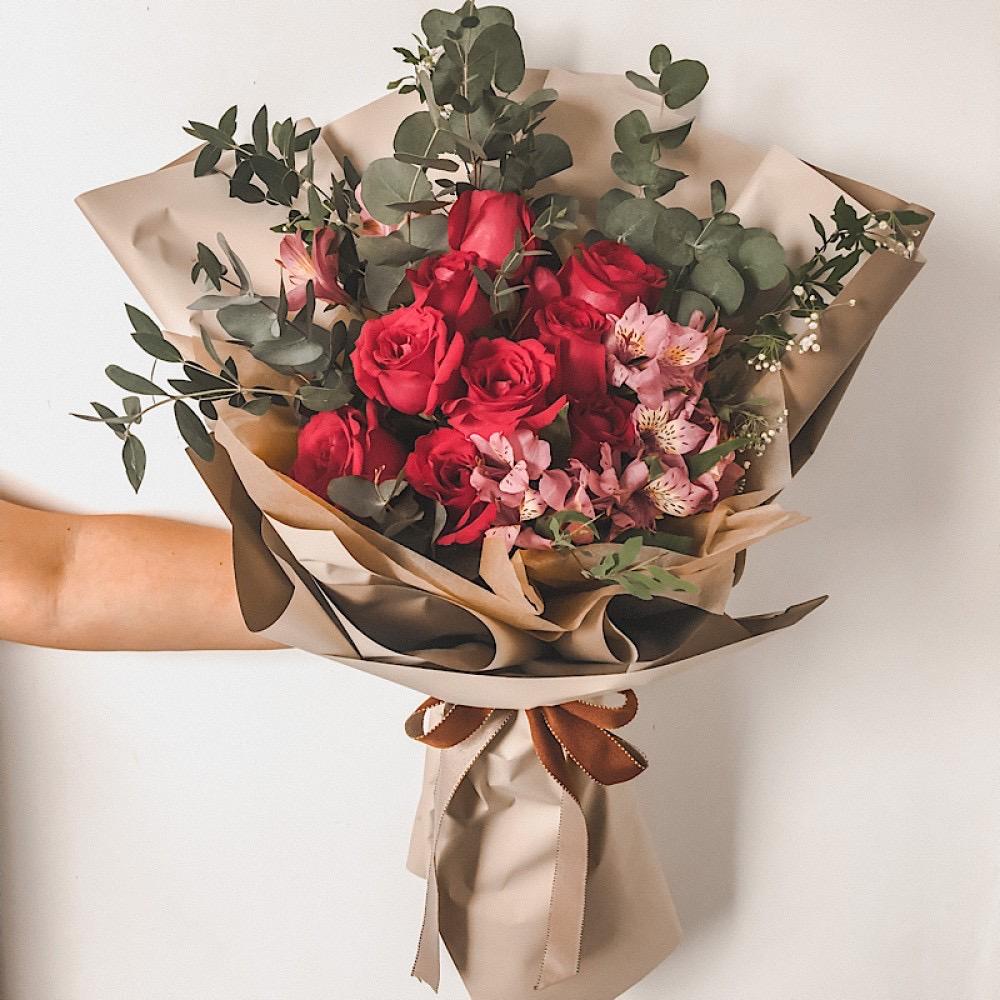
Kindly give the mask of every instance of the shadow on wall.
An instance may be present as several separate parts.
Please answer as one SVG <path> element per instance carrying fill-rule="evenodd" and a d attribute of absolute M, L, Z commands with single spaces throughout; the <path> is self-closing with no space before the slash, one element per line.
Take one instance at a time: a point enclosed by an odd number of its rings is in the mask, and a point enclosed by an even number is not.
<path fill-rule="evenodd" d="M 691 670 L 644 689 L 638 720 L 623 734 L 645 752 L 651 765 L 636 790 L 673 895 L 686 941 L 693 939 L 729 910 L 736 890 L 737 870 L 736 843 L 740 800 L 742 731 L 736 700 L 740 687 L 731 673 L 738 665 L 728 661 L 717 668 Z"/>

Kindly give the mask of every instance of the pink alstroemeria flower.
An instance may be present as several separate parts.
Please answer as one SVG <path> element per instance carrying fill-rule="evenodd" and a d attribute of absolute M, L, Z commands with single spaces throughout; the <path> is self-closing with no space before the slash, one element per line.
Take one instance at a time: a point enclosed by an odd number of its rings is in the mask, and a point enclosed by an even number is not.
<path fill-rule="evenodd" d="M 663 401 L 657 408 L 650 408 L 641 403 L 633 410 L 633 418 L 638 436 L 648 452 L 660 455 L 682 455 L 701 450 L 708 434 L 708 430 L 684 416 L 685 404 L 689 397 L 682 394 L 672 394 L 672 399 Z"/>
<path fill-rule="evenodd" d="M 526 427 L 519 427 L 509 435 L 494 433 L 488 439 L 478 434 L 470 434 L 470 439 L 480 452 L 481 462 L 470 476 L 470 484 L 475 489 L 480 500 L 497 503 L 500 507 L 518 510 L 518 522 L 539 516 L 545 510 L 545 504 L 537 490 L 531 488 L 530 483 L 538 479 L 551 463 L 551 450 L 549 445 Z"/>
<path fill-rule="evenodd" d="M 663 401 L 665 389 L 683 388 L 699 396 L 705 376 L 705 362 L 718 351 L 726 331 L 717 329 L 714 321 L 706 330 L 704 313 L 696 312 L 692 314 L 689 327 L 673 322 L 665 313 L 650 314 L 644 305 L 637 300 L 619 317 L 610 317 L 615 325 L 604 341 L 609 352 L 608 371 L 610 384 L 631 386 L 645 406 L 655 410 Z"/>
<path fill-rule="evenodd" d="M 657 511 L 644 491 L 649 479 L 649 469 L 642 460 L 636 459 L 629 462 L 620 473 L 616 470 L 612 449 L 607 443 L 601 445 L 601 471 L 588 470 L 587 486 L 594 499 L 594 505 L 602 513 L 610 517 L 612 524 L 611 540 L 622 532 L 637 527 L 647 531 L 654 527 Z"/>
<path fill-rule="evenodd" d="M 648 483 L 644 490 L 644 494 L 661 513 L 677 517 L 686 517 L 710 509 L 714 504 L 717 497 L 717 491 L 710 487 L 702 484 L 700 479 L 694 482 L 690 480 L 686 465 L 681 458 L 668 456 L 662 473 Z"/>
<path fill-rule="evenodd" d="M 286 295 L 289 309 L 294 312 L 302 308 L 306 300 L 306 285 L 312 281 L 316 299 L 342 305 L 350 304 L 350 299 L 339 283 L 339 256 L 337 248 L 338 234 L 330 228 L 322 228 L 315 231 L 311 252 L 300 233 L 285 235 L 280 244 L 278 264 L 286 271 Z"/>

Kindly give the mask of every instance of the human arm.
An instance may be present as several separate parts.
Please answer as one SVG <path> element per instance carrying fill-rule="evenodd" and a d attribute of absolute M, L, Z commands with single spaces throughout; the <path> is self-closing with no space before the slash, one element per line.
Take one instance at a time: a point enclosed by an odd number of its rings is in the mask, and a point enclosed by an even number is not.
<path fill-rule="evenodd" d="M 230 535 L 228 531 L 159 518 L 124 515 L 75 515 L 37 510 L 0 500 L 0 639 L 51 647 L 86 650 L 278 649 L 277 645 L 250 632 L 241 617 L 234 583 Z"/>

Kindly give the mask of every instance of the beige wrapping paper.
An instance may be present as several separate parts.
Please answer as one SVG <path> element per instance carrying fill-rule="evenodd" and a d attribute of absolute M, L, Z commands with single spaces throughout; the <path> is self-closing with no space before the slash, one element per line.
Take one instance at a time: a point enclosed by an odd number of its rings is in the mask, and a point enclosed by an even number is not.
<path fill-rule="evenodd" d="M 573 896 L 554 893 L 567 816 L 563 792 L 538 763 L 521 710 L 636 688 L 796 622 L 823 602 L 815 599 L 777 614 L 735 619 L 724 610 L 748 547 L 803 520 L 772 502 L 817 446 L 877 326 L 924 263 L 880 250 L 857 267 L 824 320 L 821 353 L 789 358 L 782 372 L 763 376 L 757 392 L 789 412 L 787 426 L 749 473 L 746 492 L 686 524 L 701 548 L 693 557 L 647 549 L 674 572 L 698 584 L 699 592 L 639 603 L 613 587 L 585 587 L 558 555 L 484 552 L 481 587 L 370 530 L 304 491 L 284 475 L 294 458 L 295 428 L 274 411 L 260 421 L 227 408 L 216 425 L 217 460 L 194 463 L 233 524 L 235 577 L 244 616 L 250 629 L 454 704 L 496 708 L 501 725 L 481 746 L 428 751 L 426 778 L 413 835 L 410 867 L 430 879 L 424 938 L 437 926 L 474 1000 L 519 1000 L 535 995 L 543 959 L 558 970 L 574 955 L 545 956 L 554 917 L 565 926 L 583 916 L 580 972 L 541 991 L 553 1000 L 613 1000 L 668 954 L 680 934 L 672 903 L 628 786 L 603 787 L 576 774 L 586 830 L 576 831 L 569 857 L 588 874 L 585 912 L 573 916 Z M 193 179 L 189 155 L 161 170 L 80 196 L 80 206 L 177 344 L 193 359 L 206 361 L 194 332 L 199 322 L 215 337 L 222 334 L 210 316 L 191 314 L 189 273 L 195 244 L 222 232 L 247 263 L 259 291 L 276 293 L 278 235 L 267 232 L 282 212 L 228 199 L 223 178 Z M 810 256 L 815 240 L 808 213 L 826 219 L 842 194 L 859 207 L 927 210 L 868 186 L 812 167 L 782 149 L 762 151 L 698 126 L 670 163 L 691 176 L 663 201 L 707 213 L 709 183 L 720 177 L 742 222 L 774 230 L 795 264 Z M 580 196 L 584 229 L 600 194 L 620 183 L 609 167 L 614 123 L 627 110 L 656 102 L 619 77 L 530 69 L 523 90 L 554 86 L 561 98 L 548 114 L 547 128 L 569 141 L 576 163 L 544 187 Z M 389 95 L 326 126 L 315 152 L 321 174 L 347 153 L 359 167 L 389 152 L 398 121 L 417 107 L 415 98 Z M 437 949 L 422 939 L 419 964 L 433 983 Z M 442 799 L 441 777 L 457 774 L 460 780 Z M 253 371 L 248 353 L 234 349 L 241 370 Z M 652 116 L 656 128 L 675 123 L 667 112 Z"/>

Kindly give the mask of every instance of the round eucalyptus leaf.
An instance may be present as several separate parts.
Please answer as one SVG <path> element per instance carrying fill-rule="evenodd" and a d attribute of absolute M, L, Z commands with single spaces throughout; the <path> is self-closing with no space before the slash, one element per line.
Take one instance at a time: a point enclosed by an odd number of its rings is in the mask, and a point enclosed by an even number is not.
<path fill-rule="evenodd" d="M 227 334 L 234 339 L 250 344 L 255 344 L 275 339 L 278 333 L 278 325 L 274 311 L 261 302 L 250 304 L 230 304 L 218 310 L 217 319 Z"/>
<path fill-rule="evenodd" d="M 693 313 L 700 312 L 705 316 L 707 322 L 711 321 L 717 311 L 715 304 L 709 298 L 697 291 L 687 289 L 680 294 L 674 317 L 675 321 L 685 326 L 689 325 Z"/>
<path fill-rule="evenodd" d="M 605 234 L 610 238 L 623 241 L 645 257 L 652 259 L 656 257 L 655 230 L 664 209 L 657 202 L 643 198 L 628 198 L 620 201 L 608 212 L 605 229 Z"/>
<path fill-rule="evenodd" d="M 254 345 L 251 352 L 259 360 L 271 366 L 289 367 L 293 368 L 311 365 L 323 355 L 323 348 L 321 344 L 307 339 L 282 338 L 267 341 Z"/>
<path fill-rule="evenodd" d="M 701 223 L 693 213 L 679 207 L 665 208 L 661 209 L 654 234 L 655 258 L 657 262 L 669 266 L 684 266 L 692 262 L 694 255 L 693 245 L 701 232 Z"/>
<path fill-rule="evenodd" d="M 521 40 L 514 28 L 504 23 L 496 23 L 480 29 L 469 51 L 467 62 L 469 76 L 477 89 L 484 90 L 493 84 L 500 93 L 511 93 L 523 82 L 525 71 L 525 61 Z"/>
<path fill-rule="evenodd" d="M 374 160 L 365 171 L 362 177 L 362 199 L 368 212 L 378 221 L 391 225 L 398 225 L 405 217 L 405 212 L 389 206 L 399 203 L 429 200 L 433 197 L 433 189 L 425 174 L 418 168 L 390 157 Z"/>
<path fill-rule="evenodd" d="M 676 109 L 690 102 L 701 93 L 708 81 L 709 77 L 706 67 L 701 62 L 694 60 L 679 60 L 668 65 L 660 75 L 659 90 L 664 93 L 667 106 Z"/>
<path fill-rule="evenodd" d="M 691 284 L 694 290 L 700 292 L 710 298 L 729 314 L 735 313 L 741 304 L 745 293 L 745 285 L 742 277 L 726 258 L 721 256 L 709 256 L 700 261 L 691 272 Z"/>
<path fill-rule="evenodd" d="M 450 135 L 447 131 L 436 128 L 428 111 L 419 111 L 404 118 L 397 129 L 394 139 L 394 150 L 398 153 L 402 153 L 425 158 L 433 158 L 442 153 L 451 152 L 454 148 Z"/>
<path fill-rule="evenodd" d="M 774 288 L 788 276 L 784 250 L 776 238 L 770 234 L 753 234 L 744 238 L 737 250 L 736 259 L 742 270 L 750 275 L 755 285 L 762 290 Z"/>
<path fill-rule="evenodd" d="M 659 75 L 668 67 L 672 59 L 672 55 L 668 47 L 662 44 L 657 44 L 651 49 L 649 60 L 649 64 L 652 72 Z"/>
<path fill-rule="evenodd" d="M 626 114 L 617 121 L 614 128 L 614 137 L 620 149 L 630 161 L 655 161 L 657 154 L 657 148 L 655 142 L 643 142 L 643 138 L 649 135 L 652 129 L 644 111 L 636 109 Z"/>

